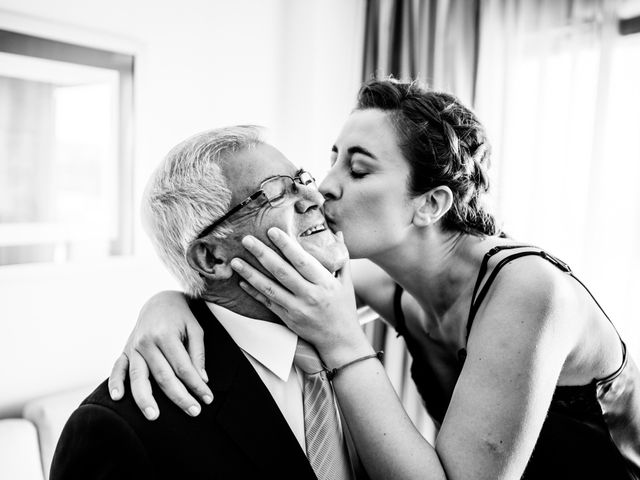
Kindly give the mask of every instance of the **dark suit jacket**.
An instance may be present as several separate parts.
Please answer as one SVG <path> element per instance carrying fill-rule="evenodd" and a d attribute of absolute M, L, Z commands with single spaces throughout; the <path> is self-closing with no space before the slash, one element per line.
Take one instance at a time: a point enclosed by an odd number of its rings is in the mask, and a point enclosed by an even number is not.
<path fill-rule="evenodd" d="M 193 419 L 170 401 L 153 382 L 152 388 L 161 412 L 157 421 L 147 421 L 137 407 L 129 390 L 121 401 L 115 403 L 110 399 L 106 380 L 91 394 L 70 417 L 58 442 L 51 469 L 51 480 L 72 479 L 217 479 L 274 478 L 316 479 L 315 475 L 304 453 L 269 392 L 249 362 L 203 301 L 193 301 L 190 307 L 205 331 L 206 366 L 214 396 L 212 404 L 203 406 L 201 414 Z"/>

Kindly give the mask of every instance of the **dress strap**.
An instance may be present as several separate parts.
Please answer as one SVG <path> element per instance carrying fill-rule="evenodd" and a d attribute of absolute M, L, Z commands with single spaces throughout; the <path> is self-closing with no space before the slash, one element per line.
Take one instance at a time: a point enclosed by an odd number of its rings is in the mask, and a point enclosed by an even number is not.
<path fill-rule="evenodd" d="M 394 293 L 393 302 L 393 307 L 395 318 L 395 327 L 397 332 L 397 336 L 404 336 L 406 331 L 405 319 L 404 314 L 402 310 L 401 302 L 402 294 L 404 290 L 399 284 L 396 284 Z"/>
<path fill-rule="evenodd" d="M 522 248 L 531 247 L 528 245 L 503 245 L 501 246 L 497 246 L 491 249 L 484 255 L 479 272 L 474 288 L 472 296 L 472 306 L 478 290 L 480 284 L 486 272 L 488 266 L 488 262 L 491 257 L 503 250 L 511 249 L 516 248 Z"/>
<path fill-rule="evenodd" d="M 485 255 L 483 259 L 473 292 L 471 305 L 467 322 L 466 338 L 468 339 L 473 322 L 481 304 L 488 292 L 493 282 L 501 269 L 509 263 L 521 257 L 534 255 L 539 256 L 549 261 L 561 270 L 571 274 L 571 270 L 568 265 L 537 247 L 529 245 L 505 245 L 495 247 L 488 251 Z M 494 268 L 480 291 L 479 289 L 480 285 L 487 272 L 488 262 L 491 257 L 503 250 L 515 249 L 516 248 L 530 248 L 536 250 L 528 250 L 511 254 L 501 260 Z"/>
<path fill-rule="evenodd" d="M 589 295 L 599 309 L 607 319 L 612 326 L 621 342 L 623 349 L 623 358 L 626 359 L 626 345 L 623 341 L 614 323 L 610 318 L 604 309 L 597 300 L 592 293 L 581 280 L 577 277 L 569 270 L 569 274 L 580 284 Z"/>

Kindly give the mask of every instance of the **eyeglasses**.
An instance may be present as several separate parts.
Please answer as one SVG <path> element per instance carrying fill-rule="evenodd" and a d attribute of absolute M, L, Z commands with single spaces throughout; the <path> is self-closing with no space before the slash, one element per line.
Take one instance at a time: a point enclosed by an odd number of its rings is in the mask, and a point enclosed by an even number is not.
<path fill-rule="evenodd" d="M 200 239 L 208 235 L 219 225 L 253 201 L 264 195 L 269 204 L 273 207 L 281 205 L 288 196 L 296 194 L 298 190 L 296 183 L 305 186 L 312 184 L 315 185 L 315 180 L 309 172 L 301 169 L 293 177 L 286 175 L 277 175 L 266 179 L 260 185 L 260 189 L 232 208 L 225 214 L 203 230 L 195 239 Z"/>

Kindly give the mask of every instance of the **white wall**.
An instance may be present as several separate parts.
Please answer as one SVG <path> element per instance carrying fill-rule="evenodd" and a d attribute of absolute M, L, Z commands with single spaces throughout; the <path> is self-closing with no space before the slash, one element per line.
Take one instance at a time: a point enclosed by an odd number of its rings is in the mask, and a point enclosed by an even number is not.
<path fill-rule="evenodd" d="M 175 143 L 190 135 L 209 128 L 238 123 L 262 124 L 270 129 L 272 140 L 297 164 L 306 166 L 321 177 L 327 169 L 328 154 L 334 135 L 354 103 L 359 82 L 364 0 L 121 0 L 99 1 L 75 0 L 0 0 L 0 28 L 136 54 L 135 128 L 135 189 L 136 209 L 144 184 L 154 166 Z M 176 287 L 174 281 L 160 268 L 140 227 L 136 211 L 136 259 L 113 260 L 95 265 L 0 267 L 0 415 L 15 411 L 23 400 L 62 386 L 98 381 L 107 376 L 112 359 L 117 356 L 145 298 L 158 289 Z"/>
<path fill-rule="evenodd" d="M 112 364 L 122 348 L 144 299 L 160 289 L 178 287 L 166 271 L 156 263 L 128 258 L 121 258 L 95 264 L 7 266 L 0 269 L 0 416 L 17 415 L 25 400 L 58 391 L 90 384 L 96 385 L 108 376 Z"/>
<path fill-rule="evenodd" d="M 281 31 L 282 59 L 282 74 L 279 78 L 279 93 L 277 109 L 277 129 L 274 133 L 274 140 L 295 164 L 307 167 L 318 178 L 322 178 L 328 170 L 331 147 L 344 121 L 355 105 L 356 95 L 360 85 L 364 34 L 364 0 L 288 0 L 283 3 L 284 27 Z"/>

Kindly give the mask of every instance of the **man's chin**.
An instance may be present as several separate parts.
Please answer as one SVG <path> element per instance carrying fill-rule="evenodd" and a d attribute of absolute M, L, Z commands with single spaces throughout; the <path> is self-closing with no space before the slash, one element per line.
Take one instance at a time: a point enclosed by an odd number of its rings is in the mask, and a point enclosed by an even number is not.
<path fill-rule="evenodd" d="M 337 241 L 333 233 L 328 230 L 319 234 L 301 238 L 300 243 L 303 248 L 316 259 L 328 270 L 333 273 L 342 268 L 349 259 L 348 252 L 344 244 Z"/>

